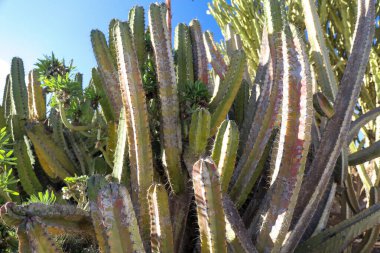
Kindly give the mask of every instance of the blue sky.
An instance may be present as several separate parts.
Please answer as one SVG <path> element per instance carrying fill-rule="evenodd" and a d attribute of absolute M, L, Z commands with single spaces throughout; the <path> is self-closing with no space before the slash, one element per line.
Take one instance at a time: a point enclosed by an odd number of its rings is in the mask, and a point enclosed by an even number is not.
<path fill-rule="evenodd" d="M 57 57 L 69 60 L 73 59 L 78 71 L 84 73 L 85 85 L 89 80 L 89 74 L 92 67 L 96 66 L 91 46 L 90 37 L 90 29 L 100 29 L 108 35 L 108 24 L 113 17 L 122 20 L 127 20 L 129 9 L 135 5 L 142 5 L 147 11 L 149 4 L 155 0 L 68 0 L 64 1 L 52 0 L 35 0 L 31 1 L 19 0 L 0 0 L 0 32 L 1 36 L 0 51 L 0 98 L 5 84 L 5 77 L 9 70 L 9 64 L 13 56 L 21 57 L 24 61 L 26 73 L 31 69 L 38 58 L 53 51 Z M 172 0 L 173 18 L 173 30 L 177 23 L 182 22 L 189 23 L 191 19 L 198 18 L 201 22 L 203 30 L 207 29 L 213 31 L 217 40 L 221 39 L 219 29 L 212 16 L 206 14 L 208 8 L 207 3 L 212 0 Z"/>

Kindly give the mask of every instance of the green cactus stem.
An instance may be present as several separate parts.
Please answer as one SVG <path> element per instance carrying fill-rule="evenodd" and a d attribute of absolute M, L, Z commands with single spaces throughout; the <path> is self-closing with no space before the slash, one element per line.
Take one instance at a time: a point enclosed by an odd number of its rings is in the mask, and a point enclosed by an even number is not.
<path fill-rule="evenodd" d="M 239 133 L 238 128 L 235 122 L 229 120 L 225 120 L 220 127 L 216 136 L 211 156 L 215 163 L 218 167 L 218 172 L 220 176 L 221 186 L 223 193 L 227 193 L 228 187 L 235 167 L 235 163 L 239 141 Z"/>
<path fill-rule="evenodd" d="M 106 236 L 105 240 L 109 246 L 110 252 L 145 252 L 139 231 L 139 228 L 131 200 L 128 192 L 125 187 L 112 183 L 100 189 L 97 198 L 97 204 L 96 208 L 98 208 L 100 213 Z"/>
<path fill-rule="evenodd" d="M 191 125 L 190 123 L 189 140 L 189 147 L 192 154 L 198 157 L 205 152 L 209 136 L 210 136 L 210 126 L 211 116 L 207 109 L 202 108 L 192 114 Z"/>
<path fill-rule="evenodd" d="M 75 176 L 76 170 L 70 159 L 64 151 L 57 145 L 49 134 L 45 130 L 43 125 L 39 124 L 30 124 L 26 129 L 28 137 L 29 137 L 33 145 L 39 161 L 42 167 L 48 176 L 54 179 L 58 177 L 63 180 L 65 178 Z"/>
<path fill-rule="evenodd" d="M 97 30 L 93 30 L 91 33 L 91 39 L 94 53 L 98 64 L 98 68 L 102 82 L 104 90 L 108 100 L 111 105 L 112 109 L 112 118 L 115 119 L 120 115 L 120 111 L 122 106 L 122 101 L 120 91 L 120 86 L 117 78 L 117 74 L 116 61 L 112 56 L 104 35 L 101 31 Z"/>
<path fill-rule="evenodd" d="M 21 119 L 27 119 L 29 114 L 28 111 L 28 102 L 27 87 L 25 81 L 25 76 L 23 62 L 21 58 L 14 57 L 11 64 L 10 87 L 11 102 L 12 112 L 10 113 L 19 115 Z"/>
<path fill-rule="evenodd" d="M 190 83 L 194 83 L 194 75 L 192 46 L 189 27 L 185 24 L 179 23 L 175 30 L 175 41 L 174 45 L 175 55 L 174 54 L 175 59 L 177 79 L 178 91 L 183 93 L 186 84 Z"/>
<path fill-rule="evenodd" d="M 126 117 L 125 109 L 123 108 L 122 108 L 119 121 L 117 133 L 117 143 L 114 156 L 114 164 L 113 171 L 112 175 L 120 182 L 118 183 L 125 183 L 130 180 L 126 179 L 130 176 L 127 172 L 126 167 L 127 166 L 126 161 L 127 154 L 129 153 L 128 146 L 127 132 Z"/>
<path fill-rule="evenodd" d="M 140 6 L 135 6 L 130 10 L 129 15 L 129 25 L 133 36 L 133 40 L 136 51 L 138 62 L 139 62 L 140 70 L 142 70 L 147 56 L 145 41 L 145 21 L 144 8 Z"/>
<path fill-rule="evenodd" d="M 150 210 L 151 228 L 151 244 L 152 252 L 169 252 L 167 253 L 174 252 L 173 232 L 169 207 L 169 201 L 167 193 L 164 186 L 159 184 L 154 184 L 149 188 L 148 193 L 148 197 Z"/>
<path fill-rule="evenodd" d="M 33 70 L 29 72 L 28 79 L 28 99 L 30 96 L 30 100 L 29 115 L 31 119 L 35 119 L 39 121 L 44 121 L 46 118 L 46 96 L 43 91 L 43 88 L 41 87 L 41 83 L 39 82 L 37 72 Z"/>
<path fill-rule="evenodd" d="M 202 252 L 227 252 L 225 216 L 222 201 L 222 195 L 218 171 L 213 161 L 209 158 L 201 159 L 194 164 L 192 172 L 192 178 L 195 196 L 195 200 L 197 207 L 197 214 L 200 233 L 201 249 Z"/>
<path fill-rule="evenodd" d="M 181 161 L 180 156 L 182 152 L 181 148 L 182 146 L 181 125 L 179 119 L 179 108 L 178 93 L 175 75 L 174 64 L 171 51 L 171 43 L 167 26 L 162 14 L 162 7 L 153 3 L 150 7 L 149 18 L 151 36 L 156 60 L 156 67 L 159 86 L 159 92 L 161 104 L 161 125 L 163 149 L 163 160 L 169 182 L 174 193 L 181 193 L 184 189 L 184 177 L 181 168 Z"/>
<path fill-rule="evenodd" d="M 198 20 L 195 19 L 191 21 L 189 26 L 190 30 L 192 49 L 193 50 L 194 74 L 195 80 L 200 80 L 203 84 L 208 84 L 208 66 L 206 51 L 203 39 L 202 31 L 200 23 Z"/>
<path fill-rule="evenodd" d="M 212 111 L 211 122 L 211 136 L 215 134 L 219 126 L 223 121 L 227 115 L 240 88 L 242 82 L 246 61 L 245 55 L 243 51 L 236 51 L 233 57 L 232 57 L 230 65 L 228 70 L 226 73 L 225 78 L 222 82 L 226 82 L 226 87 L 228 87 L 220 102 L 216 107 L 214 111 Z"/>
<path fill-rule="evenodd" d="M 125 24 L 120 22 L 116 22 L 114 31 L 114 35 L 117 57 L 119 79 L 122 87 L 121 91 L 124 108 L 128 108 L 130 115 L 129 119 L 133 128 L 133 134 L 135 142 L 135 147 L 129 147 L 129 151 L 134 153 L 136 160 L 138 179 L 139 210 L 137 212 L 140 218 L 141 232 L 146 249 L 148 249 L 149 238 L 150 234 L 149 229 L 149 218 L 147 214 L 149 213 L 147 198 L 147 191 L 153 181 L 153 158 L 151 145 L 150 130 L 148 120 L 148 115 L 146 103 L 146 99 L 144 91 L 137 58 L 135 51 L 131 34 L 129 27 Z"/>
<path fill-rule="evenodd" d="M 30 195 L 31 195 L 37 192 L 41 192 L 43 188 L 36 175 L 33 168 L 34 162 L 34 157 L 31 157 L 30 147 L 29 140 L 23 138 L 23 139 L 15 141 L 13 147 L 14 155 L 17 159 L 17 166 L 16 168 L 19 179 L 23 189 Z"/>

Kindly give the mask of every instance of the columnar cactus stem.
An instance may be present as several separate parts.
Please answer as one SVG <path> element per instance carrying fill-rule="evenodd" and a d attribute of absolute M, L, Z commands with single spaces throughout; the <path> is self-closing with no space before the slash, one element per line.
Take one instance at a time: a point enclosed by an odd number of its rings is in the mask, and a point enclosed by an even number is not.
<path fill-rule="evenodd" d="M 164 151 L 163 160 L 169 182 L 174 192 L 179 194 L 184 188 L 184 180 L 183 173 L 181 169 L 181 159 L 180 159 L 182 143 L 181 128 L 179 118 L 179 106 L 177 86 L 175 78 L 174 64 L 172 56 L 170 39 L 165 21 L 162 16 L 160 5 L 152 4 L 150 8 L 149 16 L 152 41 L 155 53 L 159 86 L 159 92 L 161 103 L 161 124 L 163 148 Z"/>
<path fill-rule="evenodd" d="M 100 98 L 99 102 L 101 106 L 103 115 L 104 115 L 105 119 L 107 122 L 115 120 L 115 116 L 112 110 L 112 106 L 105 89 L 106 85 L 104 84 L 99 72 L 96 68 L 92 68 L 92 82 L 93 82 L 98 94 L 99 94 Z"/>
<path fill-rule="evenodd" d="M 225 83 L 228 88 L 223 96 L 223 98 L 212 113 L 211 120 L 211 136 L 215 134 L 219 126 L 223 121 L 227 115 L 228 112 L 231 107 L 236 96 L 240 88 L 242 82 L 246 61 L 246 57 L 243 51 L 236 51 L 234 55 L 231 60 L 229 68 L 225 75 L 225 79 L 221 82 Z"/>
<path fill-rule="evenodd" d="M 147 53 L 146 54 L 145 35 L 145 21 L 144 8 L 140 6 L 135 6 L 130 10 L 129 15 L 129 24 L 131 31 L 133 35 L 133 40 L 135 47 L 138 60 L 140 68 L 141 71 L 142 69 L 146 59 Z"/>
<path fill-rule="evenodd" d="M 197 159 L 204 153 L 206 148 L 208 139 L 210 135 L 210 126 L 211 116 L 207 109 L 203 108 L 193 113 L 190 126 L 189 137 L 189 148 L 193 155 L 197 156 Z"/>
<path fill-rule="evenodd" d="M 193 50 L 193 54 L 194 70 L 195 80 L 200 80 L 203 84 L 208 84 L 208 66 L 206 51 L 204 43 L 203 36 L 200 23 L 197 19 L 191 21 L 189 26 L 190 30 L 192 48 Z"/>
<path fill-rule="evenodd" d="M 20 58 L 14 57 L 11 64 L 10 86 L 11 102 L 12 110 L 12 114 L 16 114 L 20 116 L 20 119 L 28 119 L 28 102 L 27 87 L 25 83 L 25 76 L 23 62 Z"/>
<path fill-rule="evenodd" d="M 213 161 L 209 158 L 204 159 L 202 158 L 194 164 L 192 174 L 195 196 L 195 200 L 197 207 L 197 211 L 198 223 L 200 231 L 201 249 L 202 252 L 227 252 L 226 235 L 226 229 L 225 216 L 222 201 L 222 194 L 219 179 L 219 175 L 216 167 Z"/>
<path fill-rule="evenodd" d="M 235 175 L 233 179 L 231 191 L 231 199 L 240 207 L 245 201 L 261 172 L 257 169 L 264 150 L 272 134 L 273 128 L 279 124 L 279 111 L 281 107 L 282 98 L 285 66 L 284 61 L 288 58 L 286 40 L 286 35 L 283 29 L 283 25 L 284 13 L 278 5 L 277 0 L 272 3 L 266 2 L 265 6 L 267 14 L 268 23 L 269 45 L 271 52 L 271 59 L 269 68 L 268 85 L 273 81 L 272 87 L 266 86 L 270 93 L 269 100 L 263 99 L 263 104 L 258 105 L 263 111 L 256 113 L 248 139 L 243 153 L 235 171 Z M 264 93 L 267 92 L 265 88 Z"/>
<path fill-rule="evenodd" d="M 135 141 L 135 147 L 128 149 L 135 152 L 136 162 L 138 173 L 137 181 L 138 183 L 139 207 L 138 214 L 140 218 L 140 226 L 143 228 L 141 232 L 146 249 L 148 249 L 147 244 L 149 244 L 149 224 L 147 195 L 147 191 L 153 181 L 153 162 L 149 124 L 148 123 L 148 115 L 145 96 L 139 67 L 130 30 L 126 24 L 120 22 L 116 22 L 114 33 L 114 37 L 116 49 L 119 78 L 121 84 L 122 98 L 125 109 L 130 111 L 130 119 L 133 130 L 133 134 Z"/>
<path fill-rule="evenodd" d="M 104 87 L 105 93 L 112 107 L 112 118 L 116 119 L 120 114 L 120 110 L 122 106 L 122 101 L 120 91 L 120 86 L 117 77 L 117 70 L 115 64 L 115 59 L 113 59 L 109 48 L 107 45 L 106 39 L 104 35 L 101 31 L 97 30 L 93 30 L 91 33 L 91 39 L 94 52 L 98 65 L 100 74 Z"/>
<path fill-rule="evenodd" d="M 37 74 L 35 70 L 31 70 L 33 71 L 30 71 L 28 76 L 29 80 L 28 85 L 28 100 L 30 97 L 30 100 L 29 115 L 31 119 L 35 119 L 39 121 L 42 121 L 46 119 L 46 97 L 41 86 L 41 83 L 39 82 Z"/>
<path fill-rule="evenodd" d="M 179 92 L 183 92 L 186 85 L 190 83 L 194 83 L 194 79 L 193 60 L 192 46 L 189 27 L 185 24 L 181 23 L 175 28 L 175 41 L 174 45 L 175 53 L 175 58 L 177 79 L 177 83 Z"/>
<path fill-rule="evenodd" d="M 122 108 L 120 116 L 117 134 L 117 143 L 114 156 L 114 164 L 113 171 L 112 175 L 121 183 L 126 182 L 126 178 L 128 177 L 127 172 L 125 168 L 126 164 L 125 160 L 129 151 L 128 148 L 127 130 L 125 109 L 123 108 Z"/>
<path fill-rule="evenodd" d="M 224 60 L 222 55 L 216 45 L 213 39 L 211 32 L 207 31 L 203 35 L 208 61 L 212 66 L 215 72 L 220 78 L 222 81 L 224 78 L 224 76 L 227 70 L 227 66 Z"/>
<path fill-rule="evenodd" d="M 313 115 L 311 74 L 304 43 L 293 26 L 288 40 L 289 61 L 290 67 L 288 77 L 288 82 L 284 94 L 282 109 L 282 114 L 281 127 L 279 133 L 279 141 L 275 159 L 273 163 L 273 172 L 269 189 L 266 198 L 262 204 L 263 210 L 261 210 L 263 217 L 259 226 L 260 230 L 257 240 L 259 250 L 268 251 L 273 250 L 274 252 L 278 251 L 281 246 L 290 225 L 289 221 L 293 214 L 302 180 L 308 151 L 311 140 L 311 128 Z M 287 158 L 292 157 L 290 161 Z"/>
<path fill-rule="evenodd" d="M 110 252 L 145 252 L 139 231 L 139 228 L 131 200 L 128 192 L 125 187 L 115 184 L 111 184 L 102 188 L 98 193 L 97 202 L 99 210 L 103 220 L 103 224 L 105 228 L 107 238 L 107 242 L 110 248 Z"/>
<path fill-rule="evenodd" d="M 149 188 L 148 193 L 148 197 L 150 210 L 151 228 L 151 242 L 152 252 L 174 252 L 173 232 L 170 215 L 169 204 L 168 196 L 164 186 L 159 184 L 154 184 Z"/>
<path fill-rule="evenodd" d="M 235 122 L 227 120 L 225 120 L 222 124 L 217 133 L 212 153 L 212 158 L 218 167 L 218 172 L 221 178 L 221 186 L 223 193 L 227 193 L 228 187 L 235 167 L 235 163 L 239 141 L 239 133 L 238 128 Z"/>
<path fill-rule="evenodd" d="M 30 147 L 29 140 L 26 139 L 16 140 L 13 146 L 14 155 L 17 159 L 17 165 L 16 169 L 22 186 L 26 193 L 31 194 L 42 191 L 43 188 L 36 175 L 33 166 L 34 162 L 29 155 L 31 153 Z"/>

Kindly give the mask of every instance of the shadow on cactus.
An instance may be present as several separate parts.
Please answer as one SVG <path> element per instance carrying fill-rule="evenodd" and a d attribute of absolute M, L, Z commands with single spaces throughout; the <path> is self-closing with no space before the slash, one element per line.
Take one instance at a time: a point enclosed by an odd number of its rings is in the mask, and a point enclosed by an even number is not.
<path fill-rule="evenodd" d="M 213 13 L 219 23 L 223 23 L 219 15 L 222 7 L 229 11 L 231 23 L 223 30 L 226 42 L 222 48 L 214 41 L 211 32 L 203 32 L 198 20 L 191 21 L 189 25 L 182 23 L 176 27 L 174 49 L 171 44 L 171 15 L 164 4 L 151 4 L 147 29 L 144 8 L 137 6 L 130 11 L 127 21 L 111 20 L 107 37 L 99 30 L 91 30 L 91 42 L 98 66 L 93 69 L 90 84 L 83 89 L 81 75 L 51 55 L 37 64 L 39 70 L 31 72 L 26 85 L 22 59 L 14 58 L 5 89 L 3 105 L 4 115 L 2 124 L 10 129 L 17 165 L 11 164 L 23 191 L 19 199 L 11 197 L 0 209 L 0 216 L 5 224 L 16 229 L 19 252 L 75 252 L 80 244 L 87 251 L 114 252 L 326 252 L 348 248 L 369 251 L 375 245 L 379 231 L 378 179 L 374 182 L 366 172 L 367 162 L 380 156 L 376 149 L 378 140 L 369 147 L 352 146 L 351 140 L 380 114 L 377 109 L 364 114 L 351 124 L 368 62 L 374 33 L 375 7 L 373 0 L 358 0 L 357 17 L 351 52 L 341 75 L 335 75 L 325 57 L 313 52 L 311 58 L 317 69 L 309 61 L 309 50 L 323 50 L 326 41 L 311 31 L 321 31 L 315 5 L 310 1 L 302 1 L 303 11 L 312 12 L 313 21 L 305 20 L 309 35 L 306 41 L 294 24 L 296 5 L 275 0 L 252 6 L 259 14 L 254 40 L 239 26 L 234 15 L 240 16 L 244 12 L 231 12 L 231 6 L 222 1 L 215 1 Z M 330 226 L 335 197 L 345 203 L 345 216 Z M 55 99 L 48 114 L 42 87 L 47 87 Z M 354 189 L 364 187 L 367 209 Z M 350 166 L 357 166 L 361 181 L 353 181 Z M 36 203 L 20 204 L 27 196 L 33 196 Z M 234 6 L 246 11 L 244 2 Z M 84 241 L 75 240 L 75 234 L 85 237 Z M 335 78 L 343 84 L 338 87 L 334 83 Z M 349 155 L 348 148 L 357 149 Z M 319 80 L 330 81 L 322 84 Z"/>

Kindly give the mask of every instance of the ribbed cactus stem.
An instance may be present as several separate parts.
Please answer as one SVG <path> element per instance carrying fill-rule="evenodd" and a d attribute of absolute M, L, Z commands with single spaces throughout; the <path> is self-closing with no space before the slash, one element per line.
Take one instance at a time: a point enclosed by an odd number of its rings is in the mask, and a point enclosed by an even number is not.
<path fill-rule="evenodd" d="M 225 62 L 221 53 L 217 47 L 215 43 L 212 35 L 210 31 L 206 31 L 203 36 L 208 62 L 212 65 L 213 69 L 215 72 L 220 78 L 222 81 L 224 78 L 224 76 L 227 70 L 227 66 Z"/>
<path fill-rule="evenodd" d="M 293 26 L 291 28 L 291 34 L 288 38 L 289 63 L 285 62 L 285 66 L 290 65 L 288 74 L 285 74 L 286 84 L 284 81 L 284 90 L 282 106 L 282 117 L 278 145 L 273 164 L 270 186 L 265 200 L 262 205 L 262 221 L 258 226 L 260 229 L 257 239 L 258 250 L 277 252 L 281 246 L 290 225 L 289 220 L 291 219 L 297 200 L 304 172 L 305 165 L 311 139 L 311 128 L 313 115 L 312 100 L 312 86 L 310 68 L 305 47 L 302 40 Z M 291 160 L 287 159 L 292 156 Z"/>
<path fill-rule="evenodd" d="M 195 200 L 197 207 L 197 214 L 200 233 L 201 249 L 202 252 L 227 252 L 225 216 L 222 201 L 222 195 L 218 171 L 213 161 L 209 158 L 202 158 L 193 165 L 192 178 L 195 195 Z"/>
<path fill-rule="evenodd" d="M 159 184 L 154 184 L 149 188 L 148 193 L 148 197 L 150 210 L 151 228 L 151 242 L 152 252 L 174 252 L 173 231 L 169 207 L 169 202 L 168 195 L 166 191 L 164 186 Z"/>
<path fill-rule="evenodd" d="M 31 157 L 31 149 L 30 145 L 29 140 L 23 138 L 23 139 L 15 141 L 13 147 L 14 155 L 17 159 L 17 166 L 16 168 L 19 179 L 24 191 L 30 195 L 34 194 L 37 192 L 41 192 L 43 188 L 36 175 L 33 168 L 34 162 L 34 157 Z"/>
<path fill-rule="evenodd" d="M 113 171 L 112 175 L 119 181 L 119 183 L 125 182 L 126 178 L 128 177 L 126 169 L 126 162 L 125 160 L 129 151 L 128 148 L 127 130 L 125 109 L 123 108 L 122 108 L 119 121 L 117 133 L 117 143 L 114 156 L 114 164 Z"/>
<path fill-rule="evenodd" d="M 193 61 L 192 47 L 189 27 L 185 24 L 181 23 L 176 26 L 175 32 L 175 42 L 174 40 L 175 59 L 177 79 L 177 83 L 179 92 L 184 91 L 185 86 L 190 83 L 190 84 L 194 82 L 194 78 Z"/>
<path fill-rule="evenodd" d="M 109 246 L 111 252 L 126 252 L 124 253 L 133 252 L 145 252 L 139 231 L 139 228 L 131 200 L 130 196 L 125 187 L 115 184 L 109 184 L 101 189 L 98 194 L 97 201 L 97 207 L 98 207 L 103 220 L 102 224 L 104 224 L 107 243 Z"/>
<path fill-rule="evenodd" d="M 209 75 L 208 70 L 208 65 L 206 51 L 204 43 L 202 31 L 201 26 L 199 20 L 195 19 L 191 21 L 189 25 L 191 38 L 192 49 L 193 53 L 194 73 L 195 80 L 200 80 L 203 84 L 208 84 Z"/>
<path fill-rule="evenodd" d="M 97 30 L 93 30 L 91 33 L 91 38 L 93 50 L 97 61 L 100 75 L 105 93 L 112 108 L 112 115 L 115 120 L 120 114 L 120 110 L 122 106 L 122 101 L 120 91 L 120 86 L 117 77 L 116 61 L 112 57 L 112 55 L 108 46 L 104 35 L 101 31 Z"/>
<path fill-rule="evenodd" d="M 28 239 L 31 252 L 32 253 L 58 253 L 63 252 L 62 250 L 58 248 L 52 237 L 48 233 L 46 225 L 41 222 L 38 218 L 39 217 L 32 217 L 27 220 L 25 224 L 25 231 Z"/>
<path fill-rule="evenodd" d="M 106 93 L 105 84 L 103 84 L 103 81 L 97 68 L 93 68 L 92 71 L 92 81 L 96 89 L 96 90 L 100 97 L 99 103 L 102 109 L 102 112 L 107 122 L 112 121 L 114 121 L 114 116 L 115 116 L 112 110 L 112 106 L 108 96 Z"/>
<path fill-rule="evenodd" d="M 23 62 L 20 58 L 14 57 L 11 64 L 10 86 L 11 102 L 12 112 L 10 113 L 19 115 L 21 119 L 27 119 L 29 114 L 28 111 L 28 102 L 27 87 L 25 81 L 25 76 Z"/>
<path fill-rule="evenodd" d="M 162 14 L 162 7 L 153 3 L 150 7 L 149 18 L 150 28 L 156 60 L 156 65 L 159 87 L 159 91 L 161 106 L 161 124 L 163 148 L 164 153 L 163 160 L 169 182 L 174 192 L 177 193 L 181 192 L 184 188 L 184 177 L 181 168 L 181 161 L 180 156 L 182 152 L 181 148 L 182 144 L 181 127 L 179 117 L 179 108 L 178 93 L 175 75 L 174 64 L 171 49 L 171 44 L 167 26 Z"/>
<path fill-rule="evenodd" d="M 217 133 L 211 157 L 214 161 L 218 168 L 218 172 L 221 178 L 221 186 L 223 193 L 227 193 L 228 187 L 235 167 L 235 163 L 236 159 L 238 146 L 239 142 L 239 133 L 238 128 L 235 122 L 229 120 L 225 120 L 222 124 Z"/>
<path fill-rule="evenodd" d="M 28 99 L 30 98 L 29 116 L 31 119 L 35 119 L 39 121 L 42 121 L 46 119 L 46 96 L 43 91 L 43 89 L 39 80 L 38 79 L 37 71 L 33 70 L 29 72 L 28 79 Z"/>
<path fill-rule="evenodd" d="M 136 162 L 138 172 L 139 209 L 138 213 L 140 218 L 140 225 L 142 229 L 141 233 L 146 247 L 149 242 L 149 224 L 147 195 L 147 191 L 153 181 L 153 158 L 151 145 L 150 130 L 148 120 L 148 115 L 146 103 L 146 99 L 144 91 L 137 57 L 129 27 L 125 24 L 117 21 L 115 25 L 114 36 L 116 49 L 119 78 L 121 86 L 122 98 L 124 106 L 130 113 L 130 119 L 132 126 L 135 143 L 135 147 L 129 147 L 130 152 L 135 152 Z"/>
<path fill-rule="evenodd" d="M 49 177 L 53 178 L 57 178 L 64 179 L 64 178 L 74 176 L 76 172 L 76 170 L 70 159 L 67 155 L 54 141 L 51 135 L 47 133 L 42 124 L 32 124 L 27 127 L 27 134 L 33 144 L 35 151 L 40 162 L 42 167 Z"/>
<path fill-rule="evenodd" d="M 211 136 L 215 134 L 219 126 L 223 121 L 227 115 L 228 112 L 231 107 L 236 96 L 240 88 L 242 82 L 246 61 L 245 55 L 243 51 L 236 51 L 233 57 L 232 57 L 230 65 L 228 71 L 226 72 L 224 80 L 222 81 L 228 88 L 222 98 L 220 102 L 212 113 L 211 120 Z"/>
<path fill-rule="evenodd" d="M 140 70 L 142 70 L 144 64 L 147 56 L 145 41 L 145 19 L 144 8 L 140 6 L 135 6 L 130 10 L 129 15 L 129 25 L 133 36 L 133 40 L 135 47 L 139 65 L 140 66 Z"/>
<path fill-rule="evenodd" d="M 193 113 L 192 116 L 190 127 L 189 136 L 189 147 L 191 150 L 192 154 L 199 157 L 201 155 L 205 152 L 209 136 L 210 136 L 210 126 L 211 116 L 207 109 L 203 108 Z"/>

